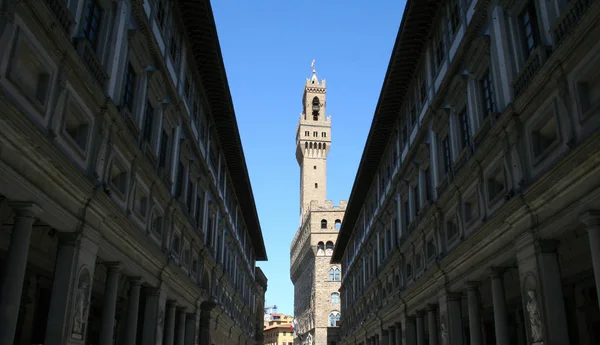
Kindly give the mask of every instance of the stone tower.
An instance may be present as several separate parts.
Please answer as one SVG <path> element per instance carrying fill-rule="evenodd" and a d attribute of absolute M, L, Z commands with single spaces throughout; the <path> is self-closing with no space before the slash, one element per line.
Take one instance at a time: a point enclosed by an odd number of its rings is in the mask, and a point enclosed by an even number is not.
<path fill-rule="evenodd" d="M 300 117 L 296 133 L 296 157 L 300 167 L 300 212 L 303 216 L 308 210 L 311 201 L 315 200 L 322 202 L 326 200 L 326 167 L 327 157 L 331 141 L 331 118 L 326 115 L 326 83 L 324 79 L 319 81 L 313 64 L 312 77 L 306 79 L 302 100 L 303 110 Z"/>
<path fill-rule="evenodd" d="M 338 206 L 334 206 L 331 200 L 326 200 L 326 177 L 327 159 L 331 141 L 331 118 L 326 115 L 326 81 L 318 79 L 313 61 L 312 77 L 306 79 L 302 100 L 303 107 L 296 132 L 296 156 L 300 169 L 300 226 L 292 242 L 290 250 L 291 278 L 294 285 L 294 311 L 297 327 L 295 345 L 335 345 L 339 336 L 340 304 L 339 292 L 341 277 L 341 266 L 329 264 L 346 207 L 346 201 L 342 200 Z"/>

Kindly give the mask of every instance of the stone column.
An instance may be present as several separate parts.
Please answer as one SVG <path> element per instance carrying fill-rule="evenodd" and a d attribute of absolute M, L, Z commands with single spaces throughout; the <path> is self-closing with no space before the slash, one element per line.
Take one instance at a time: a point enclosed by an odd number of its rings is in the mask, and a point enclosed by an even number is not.
<path fill-rule="evenodd" d="M 478 292 L 478 286 L 479 286 L 477 282 L 468 282 L 467 285 L 468 310 L 469 316 L 470 338 L 470 345 L 483 345 L 482 340 L 481 320 L 480 311 L 480 304 Z"/>
<path fill-rule="evenodd" d="M 75 264 L 77 255 L 78 236 L 74 233 L 58 233 L 59 242 L 58 251 L 56 258 L 54 274 L 45 337 L 45 344 L 50 345 L 61 345 L 67 342 L 69 318 L 70 299 L 74 291 L 74 279 L 76 268 Z"/>
<path fill-rule="evenodd" d="M 388 340 L 387 344 L 383 344 L 386 345 L 396 345 L 395 342 L 395 328 L 394 326 L 390 326 L 389 328 L 388 335 Z"/>
<path fill-rule="evenodd" d="M 496 344 L 499 345 L 510 345 L 510 341 L 508 325 L 508 316 L 505 298 L 505 294 L 503 282 L 503 270 L 498 268 L 493 268 L 490 273 L 491 279 L 493 307 L 495 328 Z"/>
<path fill-rule="evenodd" d="M 429 345 L 438 345 L 438 330 L 436 310 L 436 306 L 431 304 L 428 307 L 427 311 L 428 321 L 429 341 Z"/>
<path fill-rule="evenodd" d="M 185 336 L 184 345 L 195 345 L 196 333 L 196 313 L 188 313 L 186 314 L 185 325 Z"/>
<path fill-rule="evenodd" d="M 600 307 L 600 211 L 596 210 L 585 212 L 581 217 L 581 221 L 585 224 L 587 229 L 592 259 L 595 282 L 598 298 L 598 302 Z"/>
<path fill-rule="evenodd" d="M 210 314 L 212 310 L 216 305 L 216 303 L 211 301 L 206 301 L 201 303 L 200 325 L 199 330 L 200 337 L 199 338 L 199 345 L 211 345 L 210 324 Z"/>
<path fill-rule="evenodd" d="M 158 288 L 150 287 L 145 289 L 146 300 L 145 305 L 145 310 L 143 318 L 142 345 L 156 345 L 156 331 L 158 323 L 159 311 L 159 299 L 160 289 Z"/>
<path fill-rule="evenodd" d="M 136 344 L 137 334 L 138 317 L 140 296 L 141 286 L 142 280 L 138 277 L 131 277 L 129 281 L 130 288 L 129 289 L 129 301 L 127 315 L 126 328 L 125 332 L 124 344 Z"/>
<path fill-rule="evenodd" d="M 174 345 L 175 324 L 176 318 L 176 304 L 174 300 L 168 300 L 166 305 L 165 340 L 165 345 Z"/>
<path fill-rule="evenodd" d="M 407 317 L 406 316 L 405 325 L 406 335 L 405 339 L 407 343 L 402 345 L 417 345 L 416 324 L 415 317 L 411 316 Z"/>
<path fill-rule="evenodd" d="M 422 311 L 417 311 L 416 316 L 416 333 L 417 345 L 426 345 L 425 343 L 425 339 L 424 318 L 424 312 Z"/>
<path fill-rule="evenodd" d="M 554 344 L 569 345 L 568 326 L 566 316 L 567 315 L 564 302 L 564 296 L 557 252 L 558 241 L 540 240 L 538 243 L 538 257 L 540 281 L 543 288 L 541 295 L 539 289 L 529 289 L 524 286 L 525 302 L 525 319 L 529 321 L 530 331 L 536 330 L 542 336 L 544 331 L 540 328 L 543 322 L 542 314 L 545 316 L 546 334 L 545 342 L 549 344 Z M 539 299 L 542 299 L 542 304 L 544 308 L 538 306 Z M 532 319 L 540 323 L 532 326 Z M 541 313 L 543 308 L 545 313 Z"/>
<path fill-rule="evenodd" d="M 177 336 L 177 343 L 174 345 L 184 345 L 185 336 L 186 324 L 186 318 L 185 307 L 178 307 L 177 310 L 177 330 L 176 328 Z"/>
<path fill-rule="evenodd" d="M 463 345 L 463 327 L 462 318 L 461 303 L 462 295 L 458 293 L 448 293 L 448 327 L 450 340 L 450 344 L 455 345 Z"/>
<path fill-rule="evenodd" d="M 385 329 L 381 331 L 382 336 L 381 337 L 381 345 L 389 345 L 389 339 L 391 338 L 390 335 L 389 330 L 385 330 Z"/>
<path fill-rule="evenodd" d="M 32 226 L 36 216 L 41 210 L 38 206 L 30 202 L 9 202 L 9 206 L 15 210 L 14 223 L 9 246 L 4 267 L 5 267 L 0 297 L 0 344 L 5 344 L 12 345 L 14 340 L 21 299 L 32 230 Z"/>
<path fill-rule="evenodd" d="M 107 274 L 103 299 L 103 308 L 101 325 L 98 345 L 112 345 L 113 341 L 115 320 L 116 305 L 118 294 L 118 283 L 120 266 L 119 263 L 105 263 L 107 270 Z"/>
<path fill-rule="evenodd" d="M 405 345 L 402 341 L 402 326 L 400 323 L 396 323 L 395 326 L 394 331 L 395 341 L 395 345 Z"/>

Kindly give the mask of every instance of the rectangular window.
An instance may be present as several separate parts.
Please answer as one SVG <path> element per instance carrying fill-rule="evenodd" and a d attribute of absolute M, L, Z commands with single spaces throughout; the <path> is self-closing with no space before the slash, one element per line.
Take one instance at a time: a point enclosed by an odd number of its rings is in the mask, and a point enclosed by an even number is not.
<path fill-rule="evenodd" d="M 414 203 L 415 215 L 418 215 L 420 211 L 420 191 L 418 182 L 415 186 L 413 191 L 414 195 Z"/>
<path fill-rule="evenodd" d="M 142 136 L 142 141 L 146 142 L 151 143 L 152 137 L 152 135 L 154 111 L 151 104 L 147 103 L 144 121 Z"/>
<path fill-rule="evenodd" d="M 458 30 L 460 23 L 460 19 L 461 13 L 459 4 L 459 0 L 450 0 L 448 6 L 449 4 L 449 28 L 450 32 L 449 33 L 452 39 Z"/>
<path fill-rule="evenodd" d="M 198 226 L 198 227 L 202 228 L 203 218 L 203 213 L 204 209 L 203 200 L 203 195 L 201 195 L 201 191 L 199 190 L 198 189 L 196 204 L 196 214 L 195 219 Z"/>
<path fill-rule="evenodd" d="M 161 139 L 159 153 L 159 167 L 164 168 L 166 168 L 167 164 L 167 151 L 169 138 L 167 133 L 165 132 L 167 131 L 163 131 L 161 135 Z"/>
<path fill-rule="evenodd" d="M 462 144 L 462 148 L 464 149 L 466 147 L 471 145 L 470 125 L 469 121 L 469 117 L 465 107 L 465 109 L 459 114 L 460 125 L 460 129 Z"/>
<path fill-rule="evenodd" d="M 450 144 L 449 135 L 446 135 L 442 141 L 442 148 L 444 173 L 446 174 L 450 172 L 452 161 L 450 149 Z"/>
<path fill-rule="evenodd" d="M 404 208 L 405 224 L 407 227 L 410 223 L 410 209 L 408 200 L 407 199 L 404 203 Z"/>
<path fill-rule="evenodd" d="M 433 38 L 434 64 L 434 69 L 437 73 L 439 70 L 441 65 L 445 58 L 444 32 L 444 25 L 439 25 L 439 26 Z"/>
<path fill-rule="evenodd" d="M 180 162 L 178 166 L 176 184 L 175 193 L 175 197 L 180 197 L 182 193 L 183 182 L 184 174 L 184 169 L 185 169 L 184 165 Z"/>
<path fill-rule="evenodd" d="M 188 180 L 188 185 L 186 199 L 186 204 L 188 211 L 192 212 L 192 204 L 194 188 L 194 185 L 191 180 Z"/>
<path fill-rule="evenodd" d="M 84 37 L 88 40 L 93 49 L 96 50 L 97 48 L 100 28 L 100 24 L 102 19 L 103 11 L 99 5 L 97 0 L 88 0 L 88 4 L 85 15 L 83 26 L 83 33 Z"/>
<path fill-rule="evenodd" d="M 431 173 L 429 168 L 428 168 L 424 170 L 425 188 L 425 196 L 427 201 L 433 201 L 432 188 Z"/>
<path fill-rule="evenodd" d="M 169 45 L 169 53 L 172 59 L 174 65 L 179 65 L 180 51 L 180 36 L 178 30 L 173 23 L 173 27 L 171 29 L 171 35 Z"/>
<path fill-rule="evenodd" d="M 135 89 L 136 79 L 136 75 L 135 71 L 129 62 L 125 78 L 125 83 L 123 91 L 123 96 L 122 103 L 133 113 L 133 107 L 134 103 L 133 102 Z"/>
<path fill-rule="evenodd" d="M 485 117 L 490 113 L 496 111 L 496 103 L 494 95 L 493 84 L 491 70 L 488 69 L 484 75 L 484 76 L 480 81 L 480 85 L 482 97 L 484 116 Z"/>
<path fill-rule="evenodd" d="M 156 11 L 156 18 L 159 25 L 162 30 L 164 30 L 166 26 L 168 17 L 167 10 L 168 12 L 168 7 L 167 0 L 157 0 Z"/>
<path fill-rule="evenodd" d="M 537 19 L 537 15 L 534 1 L 529 1 L 522 13 L 519 16 L 519 21 L 521 32 L 524 51 L 525 59 L 527 59 L 535 49 L 539 42 L 539 36 Z"/>

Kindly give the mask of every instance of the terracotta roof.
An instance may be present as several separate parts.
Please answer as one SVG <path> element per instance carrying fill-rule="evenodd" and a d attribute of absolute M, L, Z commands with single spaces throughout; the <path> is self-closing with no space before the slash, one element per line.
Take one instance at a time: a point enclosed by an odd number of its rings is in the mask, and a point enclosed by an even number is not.
<path fill-rule="evenodd" d="M 415 71 L 421 59 L 421 54 L 428 41 L 428 34 L 432 25 L 441 0 L 408 0 L 406 4 L 402 19 L 373 119 L 351 193 L 342 224 L 331 261 L 338 264 L 342 258 L 358 217 L 373 181 L 376 176 L 381 160 L 391 135 L 394 131 L 399 112 Z"/>
<path fill-rule="evenodd" d="M 209 0 L 177 0 L 186 32 L 189 38 L 190 48 L 202 81 L 211 111 L 220 145 L 223 151 L 228 171 L 230 175 L 244 220 L 250 235 L 255 254 L 256 260 L 262 261 L 267 260 L 267 256 L 252 189 L 249 177 L 229 87 L 212 10 Z"/>

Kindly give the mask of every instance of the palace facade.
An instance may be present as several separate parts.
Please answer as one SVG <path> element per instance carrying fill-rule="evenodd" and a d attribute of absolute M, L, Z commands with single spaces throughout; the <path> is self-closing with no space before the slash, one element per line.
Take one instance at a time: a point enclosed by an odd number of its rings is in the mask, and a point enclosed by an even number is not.
<path fill-rule="evenodd" d="M 0 264 L 0 344 L 199 345 L 262 344 L 264 295 L 268 281 L 255 262 L 267 259 L 209 0 L 0 0 Z"/>
<path fill-rule="evenodd" d="M 333 345 L 339 337 L 340 305 L 340 297 L 339 290 L 341 278 L 341 268 L 340 264 L 333 265 L 329 262 L 335 246 L 335 242 L 344 214 L 347 201 L 341 200 L 339 206 L 334 206 L 331 200 L 326 200 L 326 178 L 327 158 L 331 145 L 331 117 L 326 115 L 326 81 L 318 79 L 313 61 L 312 77 L 306 79 L 302 101 L 303 108 L 296 131 L 296 157 L 300 167 L 300 225 L 290 246 L 290 274 L 294 287 L 294 316 L 297 323 L 295 345 Z"/>
<path fill-rule="evenodd" d="M 343 265 L 341 343 L 345 345 L 453 345 L 600 344 L 600 164 L 600 1 L 590 0 L 444 0 L 408 0 L 359 168 L 331 262 Z"/>

